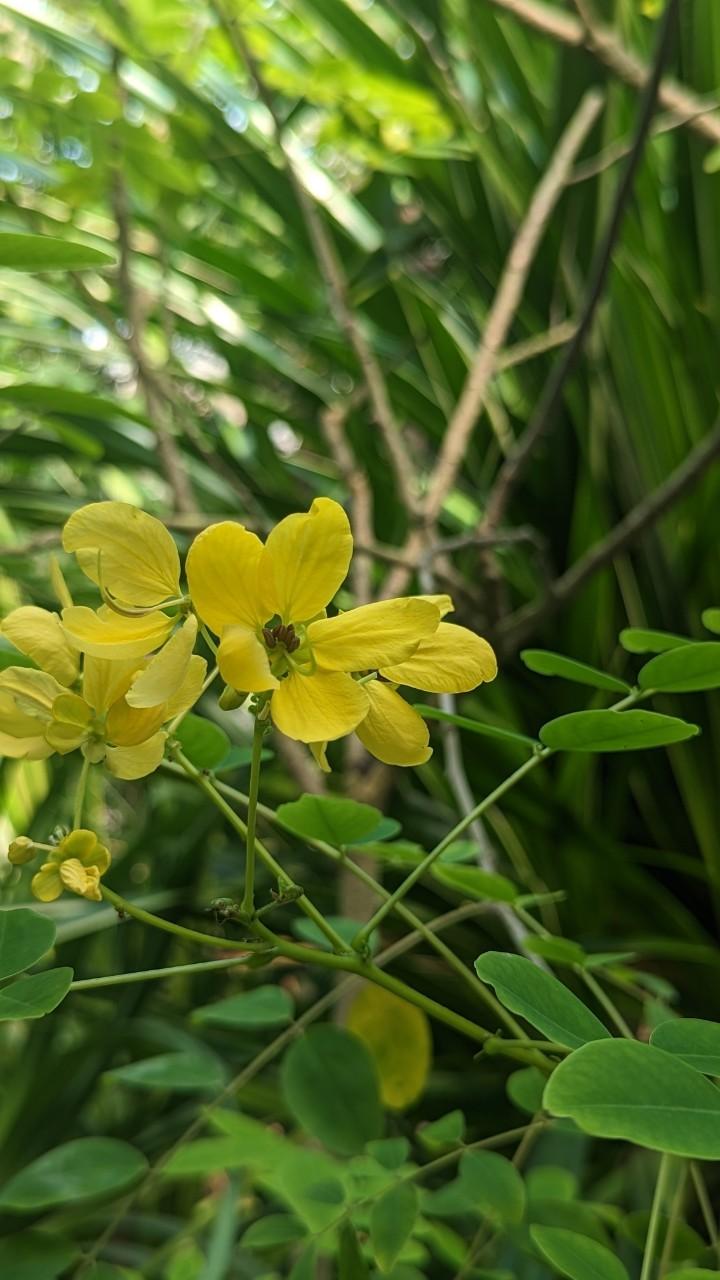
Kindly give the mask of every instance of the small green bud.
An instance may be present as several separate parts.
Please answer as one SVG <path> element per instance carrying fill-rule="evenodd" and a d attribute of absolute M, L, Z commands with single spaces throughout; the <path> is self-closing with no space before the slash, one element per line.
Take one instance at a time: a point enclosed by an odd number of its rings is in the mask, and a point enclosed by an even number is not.
<path fill-rule="evenodd" d="M 226 685 L 219 698 L 219 707 L 224 710 L 230 711 L 240 708 L 244 703 L 249 695 L 245 692 L 239 691 L 228 685 Z"/>
<path fill-rule="evenodd" d="M 12 865 L 23 865 L 33 860 L 39 851 L 33 840 L 26 836 L 20 836 L 11 842 L 8 849 L 8 858 Z"/>

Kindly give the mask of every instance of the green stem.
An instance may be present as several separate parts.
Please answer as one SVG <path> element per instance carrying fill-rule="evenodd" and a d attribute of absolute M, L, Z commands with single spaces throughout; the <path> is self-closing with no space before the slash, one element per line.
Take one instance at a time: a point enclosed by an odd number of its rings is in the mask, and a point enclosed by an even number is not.
<path fill-rule="evenodd" d="M 121 913 L 132 917 L 145 924 L 172 934 L 190 943 L 213 947 L 227 951 L 231 950 L 247 952 L 266 951 L 266 947 L 253 942 L 233 940 L 203 933 L 174 923 L 147 911 L 126 900 L 105 885 L 102 885 L 103 898 L 110 903 Z"/>
<path fill-rule="evenodd" d="M 255 877 L 256 825 L 262 749 L 265 730 L 265 723 L 256 715 L 254 723 L 249 789 L 249 798 L 247 814 L 245 878 L 241 911 L 251 920 L 255 911 L 254 887 Z"/>
<path fill-rule="evenodd" d="M 73 819 L 73 829 L 79 829 L 81 824 L 89 774 L 90 764 L 89 759 L 84 758 L 81 768 L 74 800 Z"/>
<path fill-rule="evenodd" d="M 400 902 L 419 879 L 427 872 L 442 853 L 479 817 L 553 752 L 548 748 L 544 748 L 526 761 L 460 820 L 409 874 L 357 934 L 353 940 L 354 949 L 361 952 L 366 951 L 370 934 L 376 929 L 390 911 Z"/>
<path fill-rule="evenodd" d="M 581 966 L 577 966 L 575 970 L 598 1001 L 622 1036 L 631 1040 L 635 1039 L 634 1035 L 620 1012 L 609 996 L 603 989 L 600 984 L 588 970 Z"/>
<path fill-rule="evenodd" d="M 690 1171 L 697 1199 L 711 1246 L 716 1252 L 720 1264 L 720 1239 L 718 1235 L 718 1229 L 715 1215 L 702 1172 L 695 1162 L 691 1162 Z"/>
<path fill-rule="evenodd" d="M 663 1154 L 661 1158 L 648 1227 L 641 1272 L 639 1280 L 651 1280 L 661 1225 L 661 1216 L 662 1208 L 666 1198 L 672 1162 L 672 1158 L 667 1154 Z"/>
<path fill-rule="evenodd" d="M 115 974 L 73 981 L 70 986 L 71 991 L 82 990 L 169 978 L 180 975 L 222 970 L 247 964 L 253 956 L 234 956 L 229 958 L 166 967 L 119 974 Z"/>
<path fill-rule="evenodd" d="M 484 1052 L 488 1054 L 504 1053 L 509 1048 L 531 1048 L 561 1056 L 568 1056 L 573 1050 L 552 1041 L 536 1040 L 526 1037 L 520 1037 L 511 1039 L 500 1036 L 494 1036 L 485 1043 Z"/>
<path fill-rule="evenodd" d="M 425 942 L 443 958 L 448 965 L 469 988 L 474 996 L 480 999 L 492 1011 L 493 1015 L 515 1035 L 523 1036 L 523 1029 L 510 1013 L 501 1005 L 492 992 L 441 938 L 437 937 L 431 929 L 403 902 L 397 902 L 393 909 L 398 917 L 420 934 Z M 307 835 L 302 838 L 305 845 L 344 867 L 357 879 L 386 901 L 391 897 L 390 891 L 365 870 L 332 845 L 319 839 Z M 296 837 L 271 808 L 258 802 L 257 812 L 274 827 L 289 837 Z M 244 793 L 224 782 L 216 781 L 215 785 L 218 791 L 246 807 L 250 800 Z M 179 776 L 183 776 L 183 770 L 179 764 L 164 760 L 162 768 Z"/>
<path fill-rule="evenodd" d="M 248 827 L 226 801 L 214 781 L 191 763 L 178 747 L 171 748 L 171 753 L 184 773 L 207 795 L 237 833 L 245 840 L 247 836 Z M 314 922 L 338 954 L 348 953 L 347 945 L 305 894 L 301 894 L 296 900 L 300 910 Z M 280 887 L 295 888 L 283 868 L 259 839 L 255 836 L 255 850 L 263 862 L 278 879 Z"/>
<path fill-rule="evenodd" d="M 678 1172 L 677 1184 L 672 1198 L 663 1246 L 658 1269 L 658 1280 L 663 1280 L 669 1267 L 672 1256 L 680 1218 L 683 1207 L 687 1174 L 687 1164 L 683 1161 Z"/>

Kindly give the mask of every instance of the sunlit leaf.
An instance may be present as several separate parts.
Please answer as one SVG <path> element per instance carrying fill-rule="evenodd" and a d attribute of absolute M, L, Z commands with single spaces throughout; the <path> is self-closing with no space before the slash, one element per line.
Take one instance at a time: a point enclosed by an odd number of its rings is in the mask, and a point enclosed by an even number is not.
<path fill-rule="evenodd" d="M 1 232 L 0 237 L 0 267 L 21 272 L 29 272 L 81 270 L 88 268 L 99 269 L 113 265 L 115 260 L 113 256 L 97 249 L 67 240 L 38 235 Z"/>

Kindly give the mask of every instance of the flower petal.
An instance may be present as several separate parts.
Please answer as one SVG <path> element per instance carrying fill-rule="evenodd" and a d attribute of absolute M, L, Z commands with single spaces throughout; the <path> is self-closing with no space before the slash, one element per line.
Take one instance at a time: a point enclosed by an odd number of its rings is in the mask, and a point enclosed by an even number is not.
<path fill-rule="evenodd" d="M 131 708 L 125 699 L 121 697 L 109 710 L 106 720 L 106 737 L 109 742 L 121 747 L 134 747 L 143 742 L 158 730 L 166 718 L 165 705 L 149 708 Z"/>
<path fill-rule="evenodd" d="M 72 643 L 83 652 L 99 658 L 125 659 L 140 658 L 160 647 L 173 629 L 174 619 L 161 612 L 153 612 L 141 617 L 123 617 L 104 606 L 96 612 L 84 606 L 74 606 L 62 612 L 63 626 Z"/>
<path fill-rule="evenodd" d="M 126 694 L 134 676 L 142 668 L 142 661 L 138 658 L 119 660 L 86 655 L 83 664 L 83 680 L 82 689 L 84 699 L 98 715 L 103 715 L 113 703 Z"/>
<path fill-rule="evenodd" d="M 235 625 L 228 628 L 223 632 L 217 655 L 220 673 L 227 684 L 238 690 L 248 693 L 261 692 L 278 687 L 278 681 L 271 671 L 267 651 L 258 639 L 254 629 L 246 626 Z"/>
<path fill-rule="evenodd" d="M 56 698 L 67 691 L 51 674 L 30 668 L 9 667 L 0 673 L 0 729 L 18 736 L 35 735 L 41 727 L 52 719 L 52 707 Z M 7 722 L 7 717 L 12 715 L 18 717 L 18 724 L 12 727 Z"/>
<path fill-rule="evenodd" d="M 90 900 L 101 901 L 102 897 L 99 882 L 100 877 L 98 869 L 94 867 L 86 868 L 77 858 L 71 858 L 62 862 L 59 867 L 59 876 L 63 886 L 73 892 Z"/>
<path fill-rule="evenodd" d="M 31 891 L 36 898 L 43 902 L 50 902 L 60 897 L 63 887 L 59 872 L 59 865 L 55 862 L 47 862 L 41 866 L 39 871 L 34 875 L 31 881 Z"/>
<path fill-rule="evenodd" d="M 400 662 L 412 655 L 420 643 L 436 631 L 440 618 L 437 606 L 426 600 L 414 597 L 403 597 L 362 606 L 328 619 L 318 619 L 307 628 L 307 635 L 316 661 L 322 669 L 354 672 L 375 669 L 386 664 Z"/>
<path fill-rule="evenodd" d="M 159 765 L 163 758 L 167 735 L 163 732 L 158 732 L 143 742 L 131 747 L 109 747 L 107 753 L 107 765 L 111 773 L 120 779 L 131 780 L 146 776 L 154 771 Z"/>
<path fill-rule="evenodd" d="M 356 730 L 357 736 L 369 752 L 379 760 L 389 765 L 410 766 L 423 764 L 431 757 L 432 750 L 429 746 L 429 732 L 427 726 L 418 713 L 387 684 L 374 680 L 365 685 L 370 704 L 369 713 Z"/>
<path fill-rule="evenodd" d="M 199 534 L 192 543 L 186 561 L 186 573 L 193 606 L 203 621 L 218 635 L 227 625 L 240 624 L 252 627 L 261 625 L 271 614 L 263 612 L 258 573 L 263 547 L 259 538 L 239 523 L 227 521 L 213 525 Z"/>
<path fill-rule="evenodd" d="M 36 760 L 46 758 L 52 754 L 52 748 L 44 737 L 33 736 L 27 737 L 15 736 L 0 730 L 0 758 Z"/>
<path fill-rule="evenodd" d="M 289 515 L 272 530 L 267 539 L 260 567 L 260 579 L 267 604 L 268 617 L 277 613 L 284 623 L 299 623 L 315 617 L 327 606 L 346 577 L 352 554 L 352 536 L 347 515 L 342 507 L 331 499 L 319 498 L 314 500 L 309 512 Z"/>
<path fill-rule="evenodd" d="M 163 647 L 133 681 L 126 695 L 128 705 L 139 708 L 155 706 L 170 699 L 181 686 L 186 675 L 197 636 L 198 624 L 196 616 L 191 614 Z"/>
<path fill-rule="evenodd" d="M 280 682 L 280 686 L 273 694 L 271 704 L 272 717 L 276 727 L 288 737 L 308 743 L 337 739 L 351 732 L 368 713 L 368 701 L 365 689 L 349 676 L 338 672 L 318 672 L 310 677 L 292 673 Z"/>
<path fill-rule="evenodd" d="M 170 721 L 191 708 L 200 696 L 207 671 L 207 662 L 198 655 L 193 655 L 190 660 L 185 677 L 181 685 L 174 695 L 166 703 L 164 707 L 164 721 Z"/>
<path fill-rule="evenodd" d="M 451 597 L 446 594 L 431 594 L 418 597 L 425 600 L 435 605 L 439 609 L 441 617 L 454 611 L 454 603 Z"/>
<path fill-rule="evenodd" d="M 101 586 L 120 602 L 133 606 L 149 607 L 178 596 L 180 568 L 178 552 L 172 537 L 160 521 L 132 505 L 120 502 L 109 501 L 85 505 L 75 512 L 66 523 L 63 533 L 63 546 L 66 551 L 76 552 L 82 569 L 91 580 Z"/>
<path fill-rule="evenodd" d="M 57 614 L 35 606 L 24 606 L 15 610 L 4 619 L 0 629 L 21 652 L 31 658 L 40 668 L 53 676 L 63 685 L 71 685 L 78 676 L 79 662 L 77 653 L 69 643 Z"/>
<path fill-rule="evenodd" d="M 497 661 L 489 643 L 466 628 L 450 623 L 441 622 L 433 636 L 423 642 L 407 661 L 382 667 L 381 674 L 394 683 L 434 693 L 467 693 L 481 683 L 493 680 L 497 673 Z"/>

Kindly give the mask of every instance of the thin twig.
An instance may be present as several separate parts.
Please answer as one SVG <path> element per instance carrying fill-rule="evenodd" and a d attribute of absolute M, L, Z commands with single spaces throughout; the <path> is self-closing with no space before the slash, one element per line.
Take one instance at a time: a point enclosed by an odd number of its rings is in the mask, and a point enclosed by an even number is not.
<path fill-rule="evenodd" d="M 599 114 L 604 98 L 594 89 L 586 93 L 563 134 L 531 200 L 527 213 L 512 243 L 488 316 L 484 331 L 456 408 L 444 436 L 439 458 L 435 467 L 424 508 L 425 520 L 431 524 L 436 520 L 446 496 L 453 484 L 484 403 L 486 392 L 497 366 L 499 356 L 520 302 L 528 275 L 553 210 L 569 176 L 577 154 Z"/>
<path fill-rule="evenodd" d="M 592 326 L 599 303 L 603 295 L 614 251 L 629 203 L 657 102 L 659 84 L 672 42 L 679 0 L 668 0 L 657 44 L 652 71 L 645 86 L 639 108 L 632 148 L 619 181 L 606 229 L 593 260 L 575 333 L 552 370 L 528 426 L 501 468 L 488 500 L 483 527 L 492 529 L 503 519 L 513 492 L 522 478 L 539 443 L 554 424 L 567 381 L 574 370 Z"/>
<path fill-rule="evenodd" d="M 498 626 L 496 637 L 504 655 L 513 652 L 539 626 L 578 593 L 590 578 L 624 552 L 700 480 L 720 457 L 720 424 L 717 424 L 664 481 L 624 517 L 611 531 L 550 585 L 547 594 L 538 602 L 527 605 L 509 616 Z"/>
<path fill-rule="evenodd" d="M 593 21 L 592 27 L 563 10 L 536 0 L 489 0 L 494 6 L 517 18 L 526 25 L 560 43 L 577 48 L 585 47 L 622 81 L 633 88 L 640 88 L 647 80 L 649 68 L 642 58 L 627 49 L 613 31 Z M 685 85 L 667 76 L 660 83 L 658 97 L 663 108 L 677 116 L 679 121 L 715 145 L 720 144 L 720 114 L 708 109 L 701 96 Z"/>

